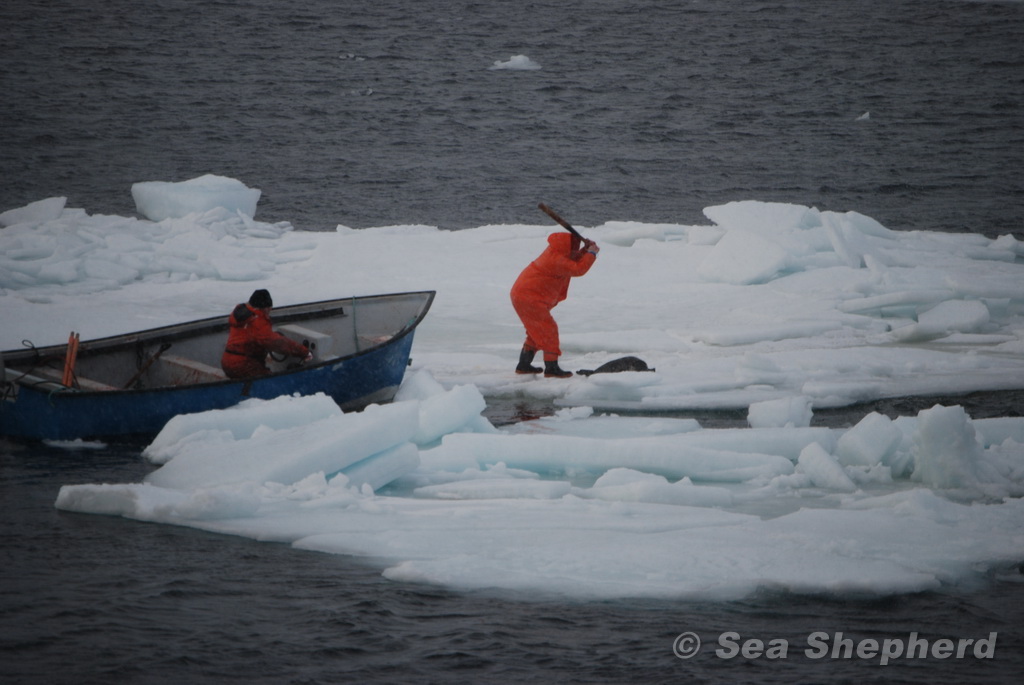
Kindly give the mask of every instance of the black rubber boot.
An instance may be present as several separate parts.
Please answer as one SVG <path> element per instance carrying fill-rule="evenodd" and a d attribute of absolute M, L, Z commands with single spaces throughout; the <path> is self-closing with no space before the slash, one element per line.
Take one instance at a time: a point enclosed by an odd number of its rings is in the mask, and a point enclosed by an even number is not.
<path fill-rule="evenodd" d="M 560 368 L 557 359 L 553 361 L 545 361 L 545 365 L 544 376 L 550 378 L 564 378 L 571 377 L 573 373 Z"/>
<path fill-rule="evenodd" d="M 529 350 L 524 347 L 521 352 L 518 365 L 516 368 L 516 374 L 537 374 L 542 372 L 541 368 L 530 365 L 536 354 L 537 350 Z"/>

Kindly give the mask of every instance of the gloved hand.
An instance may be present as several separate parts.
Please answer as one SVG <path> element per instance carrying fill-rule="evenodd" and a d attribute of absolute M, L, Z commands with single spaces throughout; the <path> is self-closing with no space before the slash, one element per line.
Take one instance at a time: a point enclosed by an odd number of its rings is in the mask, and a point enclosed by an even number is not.
<path fill-rule="evenodd" d="M 596 256 L 600 252 L 600 248 L 595 242 L 590 240 L 586 240 L 584 246 L 585 251 L 589 252 Z"/>

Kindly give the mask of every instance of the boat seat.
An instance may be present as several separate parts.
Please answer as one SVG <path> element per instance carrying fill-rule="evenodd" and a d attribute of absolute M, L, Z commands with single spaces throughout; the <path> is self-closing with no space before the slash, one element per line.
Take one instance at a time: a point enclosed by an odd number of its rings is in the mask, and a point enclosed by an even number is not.
<path fill-rule="evenodd" d="M 206 382 L 226 380 L 228 378 L 221 369 L 199 361 L 175 355 L 162 354 L 156 362 L 168 376 L 170 385 L 185 385 Z"/>
<path fill-rule="evenodd" d="M 81 390 L 90 391 L 109 391 L 118 389 L 113 386 L 80 376 L 76 374 L 75 377 L 76 387 Z M 33 369 L 32 373 L 47 380 L 52 380 L 60 383 L 64 377 L 60 370 L 49 367 L 40 366 Z"/>

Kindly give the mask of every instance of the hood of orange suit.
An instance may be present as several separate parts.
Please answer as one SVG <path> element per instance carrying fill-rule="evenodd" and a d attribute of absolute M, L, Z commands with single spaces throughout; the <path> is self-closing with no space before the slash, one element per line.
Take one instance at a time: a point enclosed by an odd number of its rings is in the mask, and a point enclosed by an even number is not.
<path fill-rule="evenodd" d="M 578 248 L 578 239 L 568 233 L 560 232 L 549 234 L 548 239 L 549 246 L 567 254 Z"/>

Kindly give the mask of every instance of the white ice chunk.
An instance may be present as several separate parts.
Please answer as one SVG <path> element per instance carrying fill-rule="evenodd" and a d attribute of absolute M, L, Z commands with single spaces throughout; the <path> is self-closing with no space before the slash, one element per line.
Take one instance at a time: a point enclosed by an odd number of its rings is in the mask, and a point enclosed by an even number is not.
<path fill-rule="evenodd" d="M 695 226 L 690 228 L 687 234 L 687 239 L 690 245 L 703 245 L 714 246 L 724 235 L 727 231 L 719 226 Z"/>
<path fill-rule="evenodd" d="M 472 499 L 557 499 L 569 494 L 572 489 L 570 483 L 564 481 L 511 478 L 494 478 L 457 481 L 420 487 L 413 491 L 414 496 L 453 500 Z"/>
<path fill-rule="evenodd" d="M 592 416 L 593 410 L 589 407 L 575 407 L 561 410 L 551 417 L 544 417 L 531 421 L 526 421 L 502 428 L 505 432 L 547 435 L 560 435 L 595 438 L 618 438 L 681 434 L 702 430 L 697 419 L 687 418 L 636 417 L 606 415 Z"/>
<path fill-rule="evenodd" d="M 291 484 L 317 472 L 331 475 L 361 460 L 411 440 L 418 426 L 418 404 L 409 402 L 386 405 L 372 405 L 362 412 L 330 417 L 315 422 L 277 430 L 257 429 L 250 438 L 209 446 L 202 441 L 189 442 L 159 469 L 148 475 L 145 482 L 162 487 L 184 489 L 243 482 Z"/>
<path fill-rule="evenodd" d="M 525 55 L 516 55 L 505 61 L 495 61 L 489 69 L 492 70 L 538 70 L 542 67 Z"/>
<path fill-rule="evenodd" d="M 920 342 L 944 337 L 956 332 L 969 333 L 982 330 L 990 321 L 990 311 L 983 301 L 972 300 L 946 300 L 919 315 L 917 323 L 894 330 L 892 335 L 895 340 L 902 342 Z"/>
<path fill-rule="evenodd" d="M 483 466 L 502 462 L 511 467 L 547 474 L 603 473 L 618 466 L 679 479 L 686 477 L 702 481 L 739 482 L 791 473 L 793 469 L 793 462 L 782 456 L 754 451 L 738 452 L 683 443 L 682 438 L 699 435 L 701 432 L 668 437 L 638 438 L 627 440 L 574 438 L 561 436 L 453 434 L 445 436 L 440 447 L 431 452 L 429 459 L 450 463 L 476 463 Z"/>
<path fill-rule="evenodd" d="M 169 421 L 143 452 L 143 456 L 153 463 L 163 464 L 179 453 L 186 450 L 189 443 L 196 443 L 211 448 L 218 434 L 226 442 L 250 439 L 258 429 L 285 429 L 298 427 L 324 419 L 342 417 L 342 411 L 331 398 L 321 392 L 314 395 L 300 397 L 282 396 L 272 400 L 250 399 L 228 409 L 178 415 Z"/>
<path fill-rule="evenodd" d="M 1024 418 L 1018 417 L 1000 417 L 985 419 L 973 419 L 973 424 L 978 436 L 982 439 L 985 446 L 1000 445 L 1009 439 L 1017 443 L 1024 444 Z"/>
<path fill-rule="evenodd" d="M 794 204 L 762 202 L 749 200 L 732 202 L 722 205 L 708 207 L 703 210 L 704 215 L 719 226 L 729 230 L 738 229 L 758 233 L 775 235 L 793 230 L 803 230 L 821 225 L 821 213 L 816 209 Z"/>
<path fill-rule="evenodd" d="M 963 408 L 959 406 L 946 407 L 937 405 L 930 409 L 919 411 L 917 425 L 918 429 L 914 446 L 914 465 L 913 478 L 931 487 L 941 489 L 974 489 L 979 483 L 977 465 L 981 458 L 983 448 L 977 440 L 975 431 Z"/>
<path fill-rule="evenodd" d="M 438 440 L 445 434 L 458 431 L 477 432 L 496 432 L 495 428 L 480 415 L 487 403 L 477 387 L 469 385 L 458 386 L 448 391 L 428 372 L 422 370 L 407 376 L 395 397 L 395 401 L 418 401 L 420 405 L 420 426 L 413 440 L 420 446 L 426 446 Z"/>
<path fill-rule="evenodd" d="M 60 217 L 66 205 L 67 197 L 54 197 L 30 203 L 24 207 L 8 210 L 0 214 L 0 228 L 20 224 L 36 224 L 54 220 Z"/>
<path fill-rule="evenodd" d="M 414 444 L 406 442 L 361 460 L 343 469 L 342 473 L 347 477 L 349 486 L 361 489 L 366 486 L 375 491 L 417 468 L 420 464 L 419 451 Z"/>
<path fill-rule="evenodd" d="M 822 488 L 847 492 L 852 492 L 856 491 L 856 486 L 842 467 L 821 445 L 814 443 L 806 447 L 800 454 L 797 467 L 797 471 L 808 475 L 815 486 Z"/>
<path fill-rule="evenodd" d="M 471 385 L 460 385 L 445 393 L 433 396 L 421 401 L 419 427 L 413 439 L 416 444 L 425 446 L 440 439 L 444 435 L 466 429 L 473 431 L 497 432 L 489 423 L 482 424 L 478 420 L 482 411 L 486 408 L 486 403 L 478 388 Z"/>
<path fill-rule="evenodd" d="M 165 182 L 157 181 L 133 183 L 131 190 L 138 212 L 152 221 L 160 221 L 170 218 L 181 218 L 194 213 L 202 213 L 217 207 L 240 212 L 249 217 L 254 217 L 261 190 L 246 187 L 240 180 L 209 174 L 182 182 Z"/>
<path fill-rule="evenodd" d="M 801 396 L 760 402 L 750 405 L 748 412 L 748 423 L 753 428 L 784 427 L 809 427 L 813 416 L 810 398 Z"/>
<path fill-rule="evenodd" d="M 698 267 L 697 272 L 706 281 L 743 285 L 762 283 L 774 277 L 788 265 L 788 253 L 775 243 L 753 232 L 739 229 L 734 229 L 727 232 L 711 250 Z"/>
<path fill-rule="evenodd" d="M 837 441 L 835 456 L 841 464 L 848 466 L 873 466 L 877 464 L 889 464 L 889 459 L 902 444 L 903 434 L 888 417 L 872 411 L 864 417 L 858 424 L 841 435 Z"/>
<path fill-rule="evenodd" d="M 657 503 L 684 506 L 730 506 L 733 502 L 732 494 L 725 488 L 704 485 L 700 486 L 694 485 L 688 477 L 671 483 L 663 476 L 622 468 L 617 468 L 609 471 L 596 480 L 593 486 L 583 496 L 612 501 L 627 501 Z"/>

